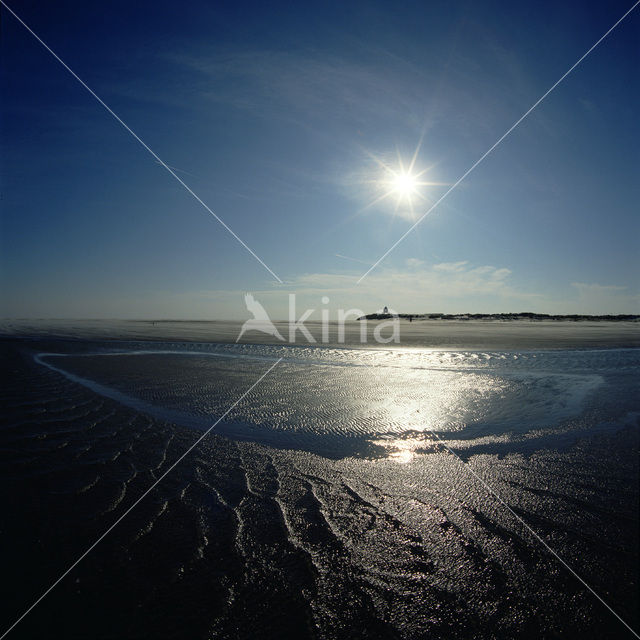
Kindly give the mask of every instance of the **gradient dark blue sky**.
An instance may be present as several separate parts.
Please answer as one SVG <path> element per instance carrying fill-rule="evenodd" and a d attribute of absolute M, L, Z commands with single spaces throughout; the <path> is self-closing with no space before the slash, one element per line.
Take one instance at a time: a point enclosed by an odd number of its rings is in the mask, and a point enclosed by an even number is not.
<path fill-rule="evenodd" d="M 453 183 L 631 6 L 632 2 L 419 2 L 313 3 L 27 2 L 8 4 L 170 166 L 286 283 L 280 286 L 3 8 L 2 13 L 2 315 L 12 317 L 122 317 L 227 318 L 245 315 L 241 292 L 252 290 L 275 315 L 283 315 L 288 292 L 298 292 L 301 305 L 318 306 L 321 295 L 329 295 L 332 306 L 357 306 L 369 312 L 385 304 L 403 311 L 450 311 L 639 312 L 638 222 L 640 7 L 360 285 L 355 282 L 411 224 L 410 213 L 389 199 L 367 208 L 377 194 L 379 172 L 371 156 L 395 162 L 396 154 L 408 160 L 423 136 L 417 163 L 430 182 Z M 416 213 L 424 212 L 448 187 L 426 187 Z"/>

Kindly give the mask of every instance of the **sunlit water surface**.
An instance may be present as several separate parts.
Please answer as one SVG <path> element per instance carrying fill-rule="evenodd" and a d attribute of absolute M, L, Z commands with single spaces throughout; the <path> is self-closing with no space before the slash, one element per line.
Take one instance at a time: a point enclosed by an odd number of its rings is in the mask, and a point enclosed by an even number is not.
<path fill-rule="evenodd" d="M 386 638 L 396 640 L 471 638 L 622 638 L 628 629 L 539 540 L 543 540 L 627 623 L 638 629 L 638 349 L 485 351 L 345 348 L 126 341 L 44 340 L 26 339 L 0 344 L 7 375 L 0 389 L 4 410 L 0 418 L 0 497 L 5 507 L 0 542 L 8 550 L 3 567 L 7 591 L 0 614 L 7 627 L 106 531 L 119 524 L 19 625 L 17 637 L 114 638 Z M 198 443 L 198 437 L 214 423 L 213 431 Z"/>
<path fill-rule="evenodd" d="M 263 345 L 215 345 L 174 343 L 142 348 L 138 345 L 93 351 L 80 355 L 38 354 L 37 361 L 108 397 L 160 419 L 200 429 L 209 428 L 279 359 L 277 366 L 213 428 L 220 434 L 283 448 L 303 449 L 338 458 L 346 455 L 389 456 L 404 463 L 416 454 L 442 445 L 467 453 L 489 447 L 500 452 L 567 445 L 583 434 L 617 428 L 635 420 L 638 409 L 638 381 L 634 373 L 640 363 L 640 353 L 633 349 L 533 351 L 519 352 L 459 352 L 406 349 L 371 350 Z"/>

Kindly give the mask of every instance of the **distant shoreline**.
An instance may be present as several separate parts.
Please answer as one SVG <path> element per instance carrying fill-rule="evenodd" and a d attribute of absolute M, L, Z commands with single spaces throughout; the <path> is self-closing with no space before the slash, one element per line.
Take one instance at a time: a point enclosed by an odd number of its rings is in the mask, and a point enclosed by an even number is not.
<path fill-rule="evenodd" d="M 397 318 L 413 321 L 438 320 L 487 320 L 510 321 L 516 320 L 539 321 L 563 321 L 576 322 L 580 321 L 629 322 L 640 322 L 640 315 L 625 314 L 611 315 L 590 315 L 576 314 L 560 315 L 542 314 L 530 312 L 521 312 L 521 313 L 463 314 L 445 314 L 441 313 L 419 314 L 406 314 L 374 313 L 359 317 L 357 320 L 381 320 Z"/>

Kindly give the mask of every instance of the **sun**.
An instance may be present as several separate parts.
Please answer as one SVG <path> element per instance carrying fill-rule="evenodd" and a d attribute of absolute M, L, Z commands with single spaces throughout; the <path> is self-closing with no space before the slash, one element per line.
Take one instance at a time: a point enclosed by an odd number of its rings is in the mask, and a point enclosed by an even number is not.
<path fill-rule="evenodd" d="M 395 201 L 394 212 L 409 218 L 415 217 L 414 205 L 426 199 L 423 191 L 435 184 L 424 180 L 424 175 L 429 169 L 419 171 L 415 169 L 415 157 L 406 165 L 402 158 L 398 156 L 397 165 L 393 165 L 385 163 L 380 163 L 383 171 L 378 181 L 378 190 L 379 196 L 372 204 L 388 199 Z"/>
<path fill-rule="evenodd" d="M 420 169 L 417 167 L 422 141 L 421 138 L 412 156 L 404 158 L 397 149 L 395 159 L 390 154 L 380 155 L 365 151 L 378 167 L 371 172 L 369 180 L 364 181 L 373 187 L 375 196 L 364 208 L 378 207 L 382 202 L 390 203 L 392 214 L 414 220 L 417 214 L 415 206 L 429 199 L 429 194 L 434 187 L 440 187 L 446 183 L 436 182 L 425 179 L 435 165 Z"/>
<path fill-rule="evenodd" d="M 390 185 L 398 198 L 410 200 L 412 196 L 417 195 L 420 184 L 417 176 L 409 172 L 400 172 L 393 175 Z"/>

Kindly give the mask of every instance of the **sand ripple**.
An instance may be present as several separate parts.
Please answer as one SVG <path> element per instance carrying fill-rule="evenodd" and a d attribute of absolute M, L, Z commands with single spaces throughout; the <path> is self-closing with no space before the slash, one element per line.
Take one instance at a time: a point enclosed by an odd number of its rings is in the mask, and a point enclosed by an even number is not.
<path fill-rule="evenodd" d="M 531 534 L 482 487 L 465 465 L 490 482 L 510 506 L 630 622 L 637 623 L 637 503 L 637 428 L 630 425 L 559 449 L 489 451 L 492 440 L 475 441 L 463 462 L 438 446 L 428 450 L 423 439 L 404 465 L 393 458 L 322 457 L 302 446 L 295 450 L 213 434 L 193 451 L 16 630 L 16 637 L 46 637 L 53 628 L 60 637 L 129 638 L 281 638 L 285 637 L 384 638 L 548 637 L 554 634 L 611 638 L 619 623 L 532 538 Z M 14 374 L 3 386 L 5 409 L 1 430 L 2 492 L 7 517 L 0 532 L 3 548 L 12 550 L 3 574 L 13 588 L 2 605 L 9 623 L 172 464 L 199 434 L 111 399 L 33 362 L 30 354 L 4 346 Z M 275 402 L 272 422 L 285 432 L 303 418 L 308 396 L 321 392 L 332 395 L 301 428 L 334 422 L 337 411 L 352 410 L 334 430 L 379 438 L 389 432 L 401 443 L 410 441 L 402 429 L 407 414 L 394 414 L 381 399 L 374 416 L 364 409 L 377 398 L 364 379 L 370 368 L 332 367 L 328 376 L 308 372 L 300 382 L 299 363 L 292 363 L 268 390 Z M 150 403 L 180 382 L 175 359 L 153 365 L 164 383 L 147 386 L 135 368 L 154 355 L 121 357 L 109 372 L 90 358 L 68 358 L 65 367 L 105 382 L 127 376 L 127 390 Z M 242 385 L 256 365 L 250 361 L 248 370 L 233 368 L 204 381 L 187 368 L 185 390 L 205 389 L 214 409 L 232 397 L 233 384 Z M 504 375 L 492 387 L 475 368 L 442 414 L 480 385 L 479 395 L 514 391 Z M 405 403 L 423 403 L 430 397 L 412 377 L 401 389 Z M 267 396 L 255 394 L 249 399 L 252 415 L 268 416 Z M 361 396 L 346 387 L 344 371 L 360 370 Z M 193 359 L 194 366 L 211 372 L 211 358 Z M 435 375 L 447 389 L 450 370 Z M 465 416 L 481 410 L 472 403 Z M 239 411 L 235 425 L 248 418 Z"/>

